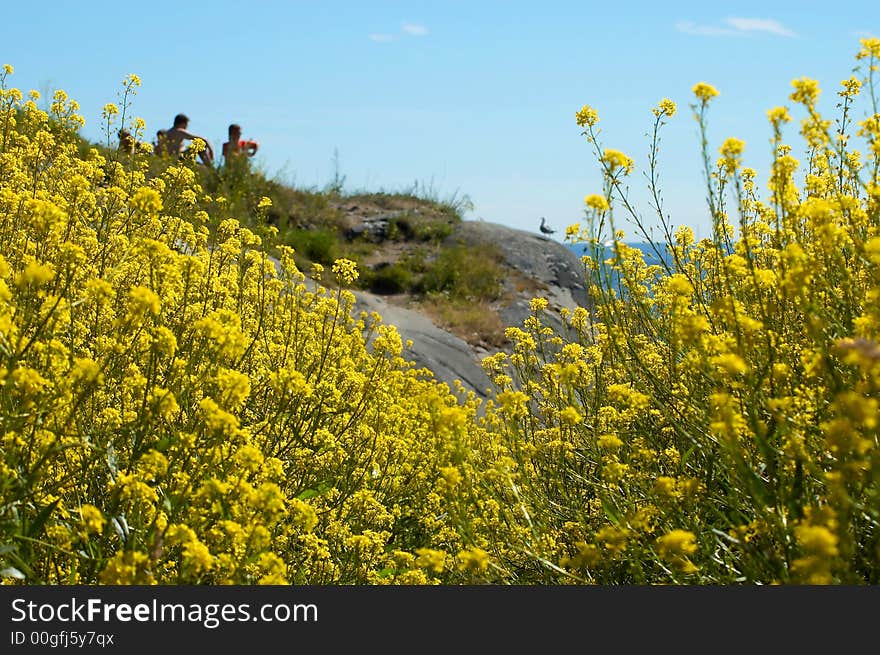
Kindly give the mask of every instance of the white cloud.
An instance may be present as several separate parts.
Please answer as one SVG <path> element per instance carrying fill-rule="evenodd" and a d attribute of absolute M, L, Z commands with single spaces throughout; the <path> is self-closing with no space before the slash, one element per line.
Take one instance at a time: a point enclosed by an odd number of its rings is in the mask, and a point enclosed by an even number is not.
<path fill-rule="evenodd" d="M 728 18 L 725 22 L 738 30 L 747 32 L 756 31 L 766 32 L 777 35 L 787 37 L 792 37 L 796 36 L 794 32 L 775 20 L 769 19 L 745 18 Z"/>
<path fill-rule="evenodd" d="M 740 34 L 735 30 L 721 27 L 705 25 L 699 25 L 689 21 L 680 21 L 675 24 L 675 30 L 688 34 L 703 36 L 735 36 Z"/>
<path fill-rule="evenodd" d="M 369 39 L 375 42 L 379 42 L 380 43 L 392 41 L 394 37 L 392 35 L 380 33 L 369 33 Z"/>
<path fill-rule="evenodd" d="M 724 20 L 725 26 L 696 24 L 690 21 L 680 21 L 675 24 L 675 30 L 688 34 L 702 36 L 742 36 L 755 32 L 762 32 L 785 37 L 793 37 L 797 35 L 778 21 L 771 19 L 745 18 L 729 18 Z"/>
<path fill-rule="evenodd" d="M 428 29 L 424 25 L 412 23 L 404 23 L 402 26 L 402 30 L 408 34 L 415 36 L 424 36 L 428 34 Z"/>

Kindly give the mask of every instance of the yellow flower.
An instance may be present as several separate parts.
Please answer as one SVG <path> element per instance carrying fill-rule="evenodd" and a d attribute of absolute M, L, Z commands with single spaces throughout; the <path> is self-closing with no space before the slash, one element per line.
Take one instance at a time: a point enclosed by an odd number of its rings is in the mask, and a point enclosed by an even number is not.
<path fill-rule="evenodd" d="M 734 353 L 728 353 L 715 356 L 710 359 L 711 363 L 731 375 L 735 376 L 745 374 L 748 370 L 748 365 L 742 358 Z"/>
<path fill-rule="evenodd" d="M 737 157 L 743 153 L 745 146 L 745 142 L 736 138 L 731 137 L 725 140 L 725 141 L 719 150 L 722 156 L 726 158 L 733 159 Z"/>
<path fill-rule="evenodd" d="M 312 531 L 316 526 L 318 522 L 318 518 L 313 508 L 307 503 L 294 497 L 290 502 L 290 517 L 294 525 L 303 532 L 307 533 Z"/>
<path fill-rule="evenodd" d="M 270 516 L 279 516 L 285 509 L 286 499 L 278 484 L 271 482 L 266 482 L 261 485 L 250 494 L 249 502 L 252 506 Z"/>
<path fill-rule="evenodd" d="M 113 299 L 115 291 L 112 285 L 105 280 L 97 278 L 92 278 L 85 282 L 85 286 L 86 295 L 97 303 L 102 304 Z"/>
<path fill-rule="evenodd" d="M 123 83 L 122 83 L 124 87 L 137 87 L 141 86 L 141 80 L 137 74 L 131 73 L 123 79 Z"/>
<path fill-rule="evenodd" d="M 528 405 L 530 398 L 527 394 L 519 391 L 503 391 L 497 395 L 498 402 L 503 412 L 507 414 L 512 418 L 518 417 L 526 414 Z"/>
<path fill-rule="evenodd" d="M 89 383 L 96 382 L 99 384 L 103 383 L 104 377 L 102 373 L 100 365 L 91 358 L 75 358 L 71 373 L 71 378 L 78 383 Z"/>
<path fill-rule="evenodd" d="M 460 551 L 457 556 L 459 570 L 475 574 L 482 574 L 488 569 L 489 561 L 489 555 L 485 550 L 475 547 L 469 549 Z"/>
<path fill-rule="evenodd" d="M 249 444 L 246 444 L 239 448 L 234 457 L 235 462 L 244 470 L 250 472 L 255 472 L 262 466 L 264 459 L 262 452 L 257 448 Z"/>
<path fill-rule="evenodd" d="M 869 58 L 880 59 L 880 38 L 874 37 L 860 38 L 860 44 L 862 48 L 856 56 L 857 59 Z"/>
<path fill-rule="evenodd" d="M 530 310 L 534 312 L 542 311 L 547 309 L 548 305 L 548 300 L 545 298 L 541 298 L 537 297 L 531 299 L 530 304 Z"/>
<path fill-rule="evenodd" d="M 160 312 L 161 306 L 159 298 L 151 289 L 141 286 L 134 286 L 129 293 L 129 311 L 133 317 L 142 317 L 148 313 L 157 316 Z"/>
<path fill-rule="evenodd" d="M 168 468 L 168 461 L 163 453 L 151 449 L 140 458 L 137 463 L 137 468 L 138 472 L 143 479 L 151 481 L 165 476 Z"/>
<path fill-rule="evenodd" d="M 224 368 L 220 368 L 217 373 L 216 382 L 218 390 L 218 399 L 222 399 L 225 406 L 231 409 L 237 409 L 243 404 L 249 395 L 251 390 L 250 380 L 247 375 L 236 370 Z"/>
<path fill-rule="evenodd" d="M 603 155 L 603 159 L 608 165 L 612 173 L 618 169 L 622 169 L 627 174 L 631 172 L 634 167 L 634 163 L 632 159 L 620 151 L 612 149 L 605 149 Z"/>
<path fill-rule="evenodd" d="M 859 94 L 861 87 L 861 81 L 854 77 L 852 77 L 841 82 L 843 89 L 839 94 L 842 97 L 854 97 Z"/>
<path fill-rule="evenodd" d="M 678 495 L 676 479 L 668 476 L 660 476 L 655 479 L 653 489 L 654 493 L 665 498 L 676 498 Z"/>
<path fill-rule="evenodd" d="M 202 152 L 206 149 L 207 145 L 203 139 L 199 138 L 196 138 L 191 141 L 191 144 L 188 151 L 194 154 Z"/>
<path fill-rule="evenodd" d="M 133 195 L 131 199 L 131 206 L 136 209 L 150 216 L 157 216 L 162 209 L 162 201 L 159 192 L 154 189 L 147 187 L 140 187 Z"/>
<path fill-rule="evenodd" d="M 577 550 L 577 554 L 571 557 L 562 558 L 561 565 L 576 568 L 591 569 L 601 561 L 602 553 L 596 545 L 582 541 L 578 541 L 573 544 Z"/>
<path fill-rule="evenodd" d="M 559 417 L 561 422 L 568 425 L 577 425 L 583 420 L 581 416 L 574 407 L 569 406 L 560 412 Z"/>
<path fill-rule="evenodd" d="M 685 574 L 695 573 L 698 569 L 687 557 L 697 551 L 696 537 L 691 531 L 676 529 L 658 538 L 656 542 L 659 556 L 677 570 Z"/>
<path fill-rule="evenodd" d="M 695 542 L 696 538 L 692 532 L 679 529 L 676 529 L 658 538 L 657 541 L 658 550 L 661 557 L 666 557 L 678 555 L 690 555 L 697 551 L 697 546 Z"/>
<path fill-rule="evenodd" d="M 439 473 L 440 471 L 441 476 L 449 487 L 452 488 L 458 485 L 462 477 L 460 471 L 455 467 L 441 467 Z"/>
<path fill-rule="evenodd" d="M 658 107 L 653 109 L 653 113 L 657 116 L 665 115 L 665 116 L 670 118 L 675 115 L 677 108 L 675 103 L 671 99 L 665 98 L 659 102 Z"/>
<path fill-rule="evenodd" d="M 615 526 L 605 526 L 595 533 L 595 539 L 613 554 L 618 555 L 626 550 L 629 537 L 629 530 Z"/>
<path fill-rule="evenodd" d="M 189 567 L 197 574 L 205 572 L 211 569 L 214 565 L 215 559 L 206 545 L 197 539 L 193 539 L 184 545 L 182 553 L 184 563 Z"/>
<path fill-rule="evenodd" d="M 688 297 L 692 295 L 694 291 L 694 287 L 685 275 L 677 273 L 670 276 L 667 280 L 667 288 L 673 293 L 680 296 Z"/>
<path fill-rule="evenodd" d="M 795 532 L 799 545 L 810 554 L 820 556 L 826 558 L 836 557 L 839 553 L 837 536 L 825 526 L 809 525 L 801 525 L 795 528 Z"/>
<path fill-rule="evenodd" d="M 601 212 L 609 211 L 608 210 L 610 206 L 605 196 L 597 194 L 590 194 L 585 197 L 585 202 L 586 206 Z"/>
<path fill-rule="evenodd" d="M 420 548 L 415 551 L 417 556 L 416 561 L 416 566 L 432 571 L 439 574 L 444 570 L 446 554 L 444 551 L 427 548 Z"/>
<path fill-rule="evenodd" d="M 818 98 L 820 91 L 817 81 L 804 77 L 803 78 L 794 80 L 791 83 L 795 90 L 790 96 L 790 100 L 809 106 L 814 105 Z"/>
<path fill-rule="evenodd" d="M 698 82 L 692 89 L 693 94 L 704 103 L 706 103 L 712 98 L 719 95 L 718 89 L 708 83 Z"/>
<path fill-rule="evenodd" d="M 41 287 L 53 279 L 55 275 L 55 272 L 51 265 L 34 262 L 30 262 L 18 276 L 16 280 L 16 286 L 23 288 L 28 286 Z"/>
<path fill-rule="evenodd" d="M 213 399 L 209 398 L 205 398 L 200 401 L 199 406 L 203 420 L 210 431 L 215 431 L 228 436 L 232 435 L 238 430 L 239 424 L 238 419 L 232 414 L 221 409 Z"/>
<path fill-rule="evenodd" d="M 586 128 L 586 127 L 595 125 L 599 119 L 598 112 L 588 105 L 584 105 L 576 114 L 576 121 L 578 126 Z"/>
<path fill-rule="evenodd" d="M 335 261 L 331 269 L 336 276 L 338 280 L 345 284 L 352 284 L 359 276 L 357 269 L 357 264 L 351 260 L 342 258 Z"/>
<path fill-rule="evenodd" d="M 37 371 L 31 368 L 24 367 L 14 369 L 11 375 L 13 382 L 17 388 L 21 389 L 24 395 L 29 396 L 39 393 L 50 384 L 50 381 L 44 377 Z"/>
<path fill-rule="evenodd" d="M 257 564 L 260 570 L 263 574 L 258 581 L 258 585 L 284 585 L 288 584 L 286 573 L 286 566 L 283 560 L 275 553 L 265 552 L 260 554 Z"/>
<path fill-rule="evenodd" d="M 151 560 L 147 554 L 139 551 L 127 551 L 118 551 L 114 557 L 108 561 L 99 577 L 101 583 L 108 585 L 150 585 L 156 583 L 154 575 L 150 568 Z"/>
<path fill-rule="evenodd" d="M 603 449 L 612 450 L 617 450 L 623 446 L 623 441 L 615 434 L 608 433 L 600 435 L 597 439 L 597 445 Z"/>
<path fill-rule="evenodd" d="M 25 208 L 30 213 L 33 224 L 40 233 L 47 233 L 52 226 L 60 225 L 64 225 L 67 219 L 66 213 L 59 207 L 56 204 L 37 199 L 32 199 L 27 201 Z"/>
<path fill-rule="evenodd" d="M 100 510 L 92 504 L 85 504 L 80 507 L 80 514 L 83 525 L 88 533 L 101 533 L 106 522 Z"/>
<path fill-rule="evenodd" d="M 624 384 L 614 384 L 607 387 L 608 398 L 624 406 L 641 411 L 647 409 L 650 405 L 650 397 L 633 389 L 630 385 Z"/>

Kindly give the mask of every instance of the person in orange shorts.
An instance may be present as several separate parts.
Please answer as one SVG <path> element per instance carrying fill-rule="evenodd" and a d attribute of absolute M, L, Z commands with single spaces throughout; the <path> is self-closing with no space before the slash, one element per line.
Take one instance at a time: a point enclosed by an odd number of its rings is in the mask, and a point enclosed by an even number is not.
<path fill-rule="evenodd" d="M 222 152 L 224 159 L 228 162 L 231 157 L 241 154 L 251 157 L 257 152 L 259 146 L 257 142 L 253 140 L 245 140 L 241 139 L 241 129 L 240 125 L 233 123 L 228 127 L 228 141 L 222 144 Z"/>

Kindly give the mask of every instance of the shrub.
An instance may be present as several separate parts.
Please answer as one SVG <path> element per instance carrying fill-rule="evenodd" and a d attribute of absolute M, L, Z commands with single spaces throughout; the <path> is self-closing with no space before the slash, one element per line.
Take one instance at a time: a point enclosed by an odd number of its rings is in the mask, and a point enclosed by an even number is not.
<path fill-rule="evenodd" d="M 440 251 L 433 261 L 429 263 L 422 279 L 422 290 L 426 293 L 443 293 L 457 299 L 493 300 L 499 297 L 503 289 L 504 273 L 497 260 L 497 255 L 483 247 L 478 247 L 463 245 L 456 245 Z"/>
<path fill-rule="evenodd" d="M 295 229 L 284 232 L 284 241 L 289 245 L 294 248 L 295 252 L 304 256 L 310 261 L 329 266 L 338 256 L 339 242 L 338 236 L 334 231 L 327 229 L 321 229 L 305 230 Z"/>
<path fill-rule="evenodd" d="M 371 272 L 368 287 L 373 293 L 380 294 L 395 294 L 408 291 L 413 283 L 413 275 L 405 266 L 397 262 L 390 264 L 386 264 Z"/>

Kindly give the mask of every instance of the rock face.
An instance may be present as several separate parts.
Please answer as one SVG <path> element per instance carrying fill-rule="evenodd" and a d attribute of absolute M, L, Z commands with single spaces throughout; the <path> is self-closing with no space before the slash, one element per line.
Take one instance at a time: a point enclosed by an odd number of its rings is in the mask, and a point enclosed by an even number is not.
<path fill-rule="evenodd" d="M 562 244 L 542 236 L 492 223 L 469 221 L 460 223 L 448 238 L 449 246 L 458 243 L 490 249 L 501 257 L 503 265 L 512 271 L 505 282 L 505 297 L 493 306 L 505 326 L 520 326 L 530 314 L 529 301 L 535 297 L 547 298 L 549 305 L 544 320 L 559 329 L 562 325 L 558 309 L 587 306 L 587 296 L 582 265 L 579 257 Z M 413 310 L 390 303 L 383 297 L 364 291 L 355 291 L 357 311 L 377 311 L 386 323 L 396 327 L 403 340 L 412 340 L 413 345 L 405 355 L 419 366 L 431 370 L 436 378 L 454 388 L 453 380 L 457 380 L 484 399 L 491 384 L 480 364 L 481 359 L 492 351 L 470 345 L 459 337 L 441 328 L 425 315 Z"/>
<path fill-rule="evenodd" d="M 558 328 L 563 324 L 557 312 L 562 308 L 572 310 L 578 306 L 586 306 L 588 302 L 583 265 L 579 257 L 562 244 L 543 236 L 492 223 L 477 221 L 468 221 L 460 224 L 449 240 L 454 243 L 491 247 L 499 251 L 505 265 L 519 274 L 508 279 L 506 283 L 507 299 L 496 308 L 504 324 L 510 326 L 520 326 L 530 313 L 529 302 L 534 297 L 547 298 L 549 305 L 548 320 Z M 517 285 L 524 280 L 534 285 Z"/>
<path fill-rule="evenodd" d="M 433 372 L 436 379 L 447 384 L 451 389 L 455 389 L 454 380 L 458 380 L 468 389 L 473 390 L 479 397 L 486 397 L 486 391 L 492 385 L 479 363 L 480 359 L 479 353 L 462 339 L 440 328 L 424 315 L 413 310 L 388 303 L 383 297 L 367 292 L 355 291 L 356 300 L 355 311 L 378 312 L 385 324 L 394 325 L 404 341 L 409 340 L 413 342 L 411 348 L 404 353 L 404 357 L 412 361 L 420 368 L 426 368 Z"/>

